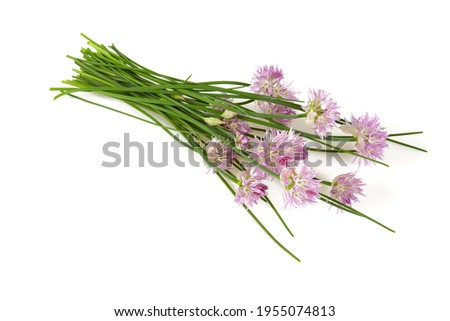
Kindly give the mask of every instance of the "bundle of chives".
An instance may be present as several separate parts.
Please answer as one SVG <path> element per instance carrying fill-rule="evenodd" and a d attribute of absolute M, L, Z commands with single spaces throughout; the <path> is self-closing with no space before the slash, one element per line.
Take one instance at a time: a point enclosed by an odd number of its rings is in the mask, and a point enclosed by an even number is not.
<path fill-rule="evenodd" d="M 353 155 L 364 163 L 376 163 L 389 166 L 381 160 L 383 147 L 389 142 L 424 151 L 423 149 L 395 140 L 391 137 L 418 134 L 422 132 L 388 134 L 379 124 L 378 118 L 365 115 L 348 121 L 340 118 L 336 104 L 323 90 L 311 91 L 308 103 L 298 100 L 294 91 L 284 83 L 281 69 L 271 66 L 265 66 L 258 69 L 251 84 L 235 81 L 191 82 L 189 78 L 184 80 L 157 73 L 131 60 L 114 46 L 106 47 L 95 42 L 83 35 L 93 49 L 85 48 L 81 50 L 82 58 L 68 56 L 78 67 L 72 80 L 62 81 L 70 87 L 50 88 L 60 93 L 54 99 L 67 95 L 83 101 L 160 127 L 176 141 L 200 155 L 208 166 L 214 169 L 215 174 L 256 222 L 275 243 L 296 260 L 301 261 L 274 237 L 249 208 L 261 200 L 269 205 L 289 233 L 293 234 L 268 196 L 267 187 L 262 181 L 269 179 L 280 181 L 284 189 L 283 195 L 287 206 L 303 206 L 320 200 L 341 210 L 367 219 L 390 231 L 395 232 L 381 223 L 353 208 L 352 204 L 362 192 L 362 181 L 352 173 L 343 174 L 330 181 L 318 178 L 313 170 L 306 165 L 309 151 L 321 151 Z M 142 116 L 138 116 L 77 96 L 81 92 L 91 92 L 125 102 Z M 289 126 L 292 119 L 304 119 L 306 124 L 313 129 L 314 133 L 302 131 Z M 343 136 L 329 135 L 328 131 L 339 124 L 342 130 L 350 135 Z M 334 145 L 335 141 L 355 143 L 355 149 L 344 149 Z M 319 191 L 319 186 L 329 186 L 329 194 Z M 315 148 L 305 146 L 308 141 L 316 143 Z"/>

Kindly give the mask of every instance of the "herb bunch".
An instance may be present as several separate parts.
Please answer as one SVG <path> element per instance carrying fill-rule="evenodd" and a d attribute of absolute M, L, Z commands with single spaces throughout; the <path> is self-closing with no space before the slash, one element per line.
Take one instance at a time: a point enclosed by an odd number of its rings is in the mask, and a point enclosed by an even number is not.
<path fill-rule="evenodd" d="M 336 153 L 351 155 L 361 164 L 375 164 L 389 166 L 382 161 L 384 149 L 389 142 L 422 151 L 426 150 L 395 140 L 396 136 L 415 135 L 423 132 L 411 132 L 390 134 L 380 125 L 378 117 L 366 114 L 359 117 L 351 116 L 350 120 L 341 118 L 335 101 L 324 90 L 310 90 L 308 100 L 300 101 L 289 83 L 285 82 L 282 70 L 274 66 L 262 66 L 257 69 L 251 83 L 235 81 L 219 81 L 199 82 L 171 77 L 151 70 L 130 59 L 113 45 L 107 47 L 97 43 L 84 35 L 90 47 L 81 49 L 82 58 L 67 56 L 77 64 L 73 78 L 62 82 L 67 86 L 50 89 L 59 92 L 55 99 L 62 96 L 69 96 L 159 127 L 182 145 L 199 154 L 207 165 L 246 211 L 272 240 L 295 260 L 301 261 L 274 237 L 251 210 L 252 206 L 261 201 L 271 208 L 289 234 L 294 235 L 269 197 L 267 180 L 279 181 L 282 187 L 285 206 L 298 207 L 322 201 L 342 211 L 367 219 L 389 231 L 394 231 L 376 220 L 355 209 L 353 205 L 363 193 L 363 181 L 352 172 L 339 175 L 332 180 L 326 180 L 318 176 L 308 164 L 309 152 Z M 113 98 L 124 102 L 137 112 L 140 116 L 95 102 L 79 95 L 83 91 Z M 292 128 L 293 119 L 302 119 L 309 131 Z M 338 128 L 347 135 L 330 135 L 333 128 Z M 339 147 L 336 141 L 354 145 L 350 149 Z"/>

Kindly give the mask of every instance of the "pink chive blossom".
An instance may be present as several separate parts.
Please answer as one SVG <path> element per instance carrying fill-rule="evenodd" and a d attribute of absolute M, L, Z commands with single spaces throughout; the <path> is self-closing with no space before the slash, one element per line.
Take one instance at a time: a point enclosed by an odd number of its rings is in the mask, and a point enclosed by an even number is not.
<path fill-rule="evenodd" d="M 347 205 L 351 206 L 354 202 L 358 201 L 357 195 L 364 195 L 361 187 L 365 185 L 360 178 L 355 177 L 356 173 L 348 173 L 336 176 L 331 184 L 331 189 L 330 193 L 331 197 Z"/>
<path fill-rule="evenodd" d="M 269 114 L 286 115 L 295 115 L 296 113 L 294 109 L 285 106 L 279 105 L 273 103 L 262 101 L 258 101 L 256 105 L 260 110 L 263 113 Z M 292 122 L 292 118 L 273 118 L 273 120 L 284 125 L 288 125 Z"/>
<path fill-rule="evenodd" d="M 233 118 L 226 118 L 222 120 L 225 122 L 224 127 L 228 130 L 235 134 L 238 132 L 242 134 L 247 134 L 251 132 L 251 129 L 248 123 L 236 117 L 231 117 Z"/>
<path fill-rule="evenodd" d="M 272 96 L 272 92 L 273 86 L 283 81 L 284 77 L 282 69 L 272 65 L 268 66 L 267 64 L 263 66 L 258 66 L 256 71 L 253 76 L 251 90 L 256 93 L 269 96 Z"/>
<path fill-rule="evenodd" d="M 355 147 L 357 153 L 364 156 L 375 159 L 383 159 L 383 151 L 387 144 L 386 139 L 388 138 L 388 134 L 384 128 L 380 126 L 379 119 L 376 115 L 370 118 L 367 113 L 357 118 L 351 115 L 351 123 L 341 126 L 341 130 L 354 136 L 357 141 Z M 371 161 L 364 159 L 364 163 L 367 164 L 373 163 Z"/>
<path fill-rule="evenodd" d="M 278 98 L 297 99 L 296 94 L 290 86 L 291 85 L 284 82 L 284 77 L 282 69 L 272 65 L 266 65 L 264 66 L 259 66 L 253 76 L 252 83 L 250 89 L 255 93 L 267 96 L 277 97 Z"/>
<path fill-rule="evenodd" d="M 319 196 L 319 190 L 320 180 L 314 178 L 316 175 L 314 171 L 303 163 L 294 168 L 285 168 L 281 171 L 280 180 L 284 187 L 283 198 L 285 202 L 285 206 L 297 207 L 298 206 L 304 206 L 311 203 L 315 203 Z"/>
<path fill-rule="evenodd" d="M 207 157 L 210 162 L 217 167 L 223 170 L 232 168 L 232 163 L 237 157 L 236 153 L 226 144 L 214 137 L 207 145 L 206 148 Z"/>
<path fill-rule="evenodd" d="M 290 131 L 281 131 L 273 129 L 271 130 L 267 130 L 264 139 L 257 139 L 257 144 L 253 149 L 253 153 L 251 157 L 255 158 L 259 163 L 264 165 L 276 173 L 279 174 L 283 168 L 296 166 L 300 161 L 305 160 L 308 156 L 308 152 L 305 146 L 305 140 L 302 138 L 291 129 Z"/>
<path fill-rule="evenodd" d="M 336 103 L 333 99 L 329 98 L 329 93 L 319 89 L 320 90 L 309 90 L 309 99 L 307 104 L 306 109 L 307 116 L 305 120 L 307 126 L 314 129 L 315 133 L 322 138 L 334 127 L 336 126 L 336 120 L 338 120 L 340 116 L 339 112 L 337 111 L 338 107 Z"/>
<path fill-rule="evenodd" d="M 241 132 L 236 132 L 235 135 L 235 144 L 237 148 L 242 150 L 246 149 L 249 144 L 250 144 L 250 140 L 248 136 L 245 135 L 240 133 Z"/>
<path fill-rule="evenodd" d="M 251 207 L 258 202 L 260 198 L 266 196 L 266 192 L 268 188 L 268 186 L 260 182 L 268 178 L 268 174 L 256 167 L 253 167 L 237 174 L 237 177 L 239 181 L 239 186 L 236 193 L 235 198 L 235 202 L 240 205 L 244 204 L 248 207 Z"/>

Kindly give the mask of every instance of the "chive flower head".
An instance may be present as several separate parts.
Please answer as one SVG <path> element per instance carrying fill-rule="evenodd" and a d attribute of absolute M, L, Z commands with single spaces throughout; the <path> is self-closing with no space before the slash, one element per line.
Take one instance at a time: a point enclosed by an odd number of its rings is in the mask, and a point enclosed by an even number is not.
<path fill-rule="evenodd" d="M 248 169 L 237 174 L 237 177 L 239 181 L 239 186 L 236 193 L 235 198 L 235 202 L 240 205 L 244 204 L 248 207 L 252 207 L 253 205 L 257 204 L 260 198 L 266 196 L 266 192 L 268 188 L 268 186 L 260 181 L 268 179 L 268 174 L 256 167 L 253 167 Z"/>
<path fill-rule="evenodd" d="M 286 206 L 296 207 L 299 206 L 304 206 L 311 203 L 315 203 L 319 195 L 319 190 L 320 180 L 315 179 L 316 175 L 314 171 L 303 163 L 294 168 L 285 168 L 281 171 L 280 180 L 284 188 L 283 197 Z"/>
<path fill-rule="evenodd" d="M 335 177 L 331 184 L 331 188 L 330 195 L 335 199 L 347 205 L 351 206 L 353 203 L 358 201 L 358 195 L 364 196 L 363 191 L 361 187 L 365 185 L 360 178 L 355 177 L 356 173 L 353 172 L 339 175 Z"/>
<path fill-rule="evenodd" d="M 375 159 L 382 159 L 383 157 L 384 148 L 387 147 L 387 142 L 388 134 L 384 128 L 380 126 L 379 118 L 376 115 L 371 117 L 366 113 L 358 118 L 351 116 L 351 123 L 340 127 L 342 131 L 353 135 L 356 139 L 355 149 L 358 154 Z M 371 164 L 371 161 L 364 159 L 364 164 Z"/>
<path fill-rule="evenodd" d="M 319 89 L 320 90 L 309 90 L 309 99 L 307 104 L 306 109 L 307 116 L 305 120 L 306 125 L 314 130 L 316 134 L 322 138 L 325 137 L 326 133 L 336 126 L 336 120 L 338 120 L 340 116 L 339 112 L 337 111 L 338 107 L 336 103 L 333 99 L 329 98 L 329 93 Z"/>

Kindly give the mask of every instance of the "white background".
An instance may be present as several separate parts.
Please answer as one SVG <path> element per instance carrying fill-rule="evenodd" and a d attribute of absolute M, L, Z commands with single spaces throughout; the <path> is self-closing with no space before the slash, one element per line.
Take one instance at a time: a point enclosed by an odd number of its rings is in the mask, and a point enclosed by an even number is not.
<path fill-rule="evenodd" d="M 368 5 L 358 1 L 163 1 L 78 1 L 72 2 L 50 1 L 18 1 L 0 5 L 1 50 L 0 249 L 0 320 L 114 320 L 113 308 L 180 307 L 241 307 L 254 310 L 259 305 L 335 305 L 337 313 L 333 320 L 448 320 L 449 276 L 448 148 L 447 143 L 449 108 L 449 19 L 445 1 L 378 1 Z M 193 73 L 192 80 L 228 79 L 249 81 L 257 64 L 278 64 L 304 98 L 309 87 L 330 90 L 344 114 L 377 113 L 390 132 L 425 130 L 425 135 L 404 138 L 430 150 L 426 154 L 391 145 L 384 158 L 392 167 L 363 167 L 358 173 L 366 183 L 366 197 L 357 207 L 397 230 L 395 235 L 348 213 L 337 214 L 325 204 L 283 212 L 296 237 L 291 239 L 264 205 L 254 211 L 282 242 L 302 259 L 302 263 L 295 262 L 270 241 L 243 209 L 237 208 L 225 187 L 204 168 L 178 168 L 172 163 L 167 168 L 102 168 L 102 145 L 108 141 L 122 142 L 126 131 L 136 141 L 161 143 L 170 139 L 158 128 L 67 98 L 55 101 L 48 89 L 71 77 L 73 64 L 64 55 L 76 55 L 85 42 L 79 35 L 80 31 L 103 44 L 115 43 L 122 51 L 148 67 L 181 78 Z M 332 175 L 357 169 L 333 167 L 318 171 Z"/>

